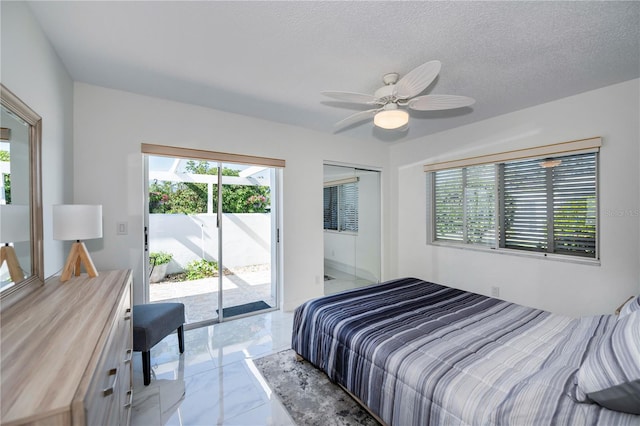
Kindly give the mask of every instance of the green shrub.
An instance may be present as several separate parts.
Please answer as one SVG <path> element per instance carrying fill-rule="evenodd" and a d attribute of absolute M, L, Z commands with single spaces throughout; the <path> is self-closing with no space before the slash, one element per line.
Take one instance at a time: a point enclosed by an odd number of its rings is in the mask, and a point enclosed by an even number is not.
<path fill-rule="evenodd" d="M 172 258 L 172 254 L 165 252 L 154 252 L 149 254 L 150 265 L 155 266 L 169 263 L 170 262 Z"/>
<path fill-rule="evenodd" d="M 195 260 L 188 263 L 185 268 L 186 276 L 186 280 L 195 280 L 204 278 L 209 277 L 213 277 L 218 269 L 218 263 L 215 261 L 210 261 L 203 259 Z"/>

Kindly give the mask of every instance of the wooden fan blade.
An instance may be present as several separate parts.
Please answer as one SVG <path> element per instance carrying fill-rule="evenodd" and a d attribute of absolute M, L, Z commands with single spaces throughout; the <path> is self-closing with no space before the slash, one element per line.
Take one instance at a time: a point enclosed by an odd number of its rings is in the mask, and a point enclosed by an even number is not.
<path fill-rule="evenodd" d="M 378 108 L 377 109 L 373 109 L 359 112 L 351 115 L 340 121 L 333 126 L 338 129 L 346 127 L 364 120 L 373 118 L 377 112 L 382 109 Z"/>
<path fill-rule="evenodd" d="M 409 101 L 408 107 L 414 110 L 425 111 L 445 110 L 469 106 L 476 102 L 474 99 L 466 96 L 446 95 L 427 95 L 423 96 L 417 97 Z"/>
<path fill-rule="evenodd" d="M 419 66 L 411 71 L 399 80 L 396 86 L 396 96 L 400 99 L 407 99 L 416 96 L 427 88 L 437 76 L 440 71 L 441 67 L 440 61 L 434 60 Z"/>
<path fill-rule="evenodd" d="M 353 92 L 331 91 L 322 91 L 321 94 L 338 100 L 355 103 L 368 104 L 372 104 L 376 103 L 376 98 L 372 95 L 365 94 Z"/>

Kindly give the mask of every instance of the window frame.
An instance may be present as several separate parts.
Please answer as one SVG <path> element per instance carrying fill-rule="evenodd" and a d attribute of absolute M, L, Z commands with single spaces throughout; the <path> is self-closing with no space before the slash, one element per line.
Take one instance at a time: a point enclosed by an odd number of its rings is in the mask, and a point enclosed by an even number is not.
<path fill-rule="evenodd" d="M 438 171 L 447 169 L 433 170 L 426 173 L 427 192 L 427 244 L 431 245 L 486 252 L 491 252 L 509 255 L 549 259 L 575 263 L 591 264 L 600 265 L 600 200 L 599 181 L 600 153 L 598 149 L 593 151 L 570 153 L 560 153 L 549 156 L 517 159 L 500 161 L 489 163 L 495 166 L 495 200 L 494 223 L 495 237 L 492 245 L 473 243 L 462 241 L 440 240 L 436 239 L 436 217 L 435 189 L 436 182 L 435 175 Z M 501 230 L 502 226 L 504 211 L 503 182 L 500 181 L 502 174 L 500 170 L 507 163 L 518 162 L 524 160 L 542 161 L 552 159 L 559 159 L 592 152 L 595 156 L 595 169 L 594 173 L 595 183 L 595 248 L 595 257 L 590 257 L 573 254 L 532 251 L 522 249 L 502 247 L 500 241 L 504 234 Z M 481 164 L 470 164 L 463 166 L 452 167 L 449 169 L 467 169 Z M 467 209 L 465 196 L 465 203 L 463 207 L 463 212 Z M 463 235 L 467 235 L 465 230 Z"/>

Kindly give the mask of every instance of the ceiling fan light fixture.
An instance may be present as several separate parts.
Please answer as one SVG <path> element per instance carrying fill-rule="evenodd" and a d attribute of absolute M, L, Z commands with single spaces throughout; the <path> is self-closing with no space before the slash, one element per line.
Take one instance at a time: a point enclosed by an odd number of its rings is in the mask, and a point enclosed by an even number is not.
<path fill-rule="evenodd" d="M 336 128 L 342 129 L 373 118 L 375 126 L 388 130 L 401 129 L 408 124 L 410 114 L 405 110 L 400 110 L 398 107 L 419 111 L 433 111 L 446 110 L 467 107 L 474 104 L 475 100 L 469 97 L 454 95 L 429 95 L 417 96 L 431 85 L 438 75 L 441 68 L 441 61 L 434 60 L 425 63 L 415 68 L 400 79 L 398 73 L 388 73 L 383 76 L 384 86 L 376 90 L 373 95 L 353 92 L 335 91 L 328 91 L 320 92 L 325 96 L 342 101 L 374 106 L 374 108 L 352 114 L 335 124 Z"/>
<path fill-rule="evenodd" d="M 391 130 L 393 129 L 397 129 L 404 126 L 408 123 L 409 119 L 409 115 L 406 111 L 398 109 L 389 109 L 378 112 L 374 117 L 374 124 L 378 127 Z"/>

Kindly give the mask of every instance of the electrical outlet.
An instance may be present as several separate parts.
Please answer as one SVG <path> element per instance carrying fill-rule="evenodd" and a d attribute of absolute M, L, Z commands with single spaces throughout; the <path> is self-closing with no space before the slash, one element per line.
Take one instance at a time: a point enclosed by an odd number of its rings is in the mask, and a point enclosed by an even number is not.
<path fill-rule="evenodd" d="M 127 222 L 118 222 L 117 225 L 117 235 L 127 235 L 128 233 L 128 226 Z"/>
<path fill-rule="evenodd" d="M 496 298 L 500 296 L 500 288 L 497 286 L 492 286 L 491 289 L 491 296 Z"/>

